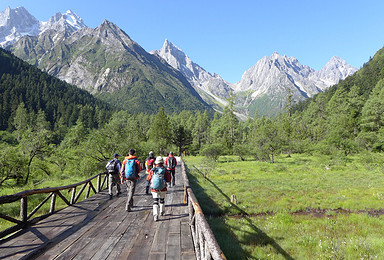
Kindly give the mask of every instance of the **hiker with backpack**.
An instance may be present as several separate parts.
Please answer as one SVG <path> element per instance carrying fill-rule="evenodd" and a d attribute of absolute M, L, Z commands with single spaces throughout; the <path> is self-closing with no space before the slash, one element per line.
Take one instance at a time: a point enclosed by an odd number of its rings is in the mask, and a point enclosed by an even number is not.
<path fill-rule="evenodd" d="M 157 221 L 160 214 L 161 216 L 165 215 L 165 198 L 167 190 L 167 185 L 171 180 L 171 175 L 169 171 L 164 166 L 164 161 L 162 157 L 158 156 L 155 161 L 155 168 L 151 169 L 148 176 L 147 175 L 147 179 L 151 184 L 151 191 L 153 198 L 153 213 L 154 221 Z"/>
<path fill-rule="evenodd" d="M 150 151 L 148 156 L 145 162 L 146 172 L 148 175 L 150 171 L 150 170 L 155 167 L 155 163 L 154 165 L 155 159 L 153 151 Z M 149 194 L 150 182 L 151 181 L 146 180 L 146 194 Z"/>
<path fill-rule="evenodd" d="M 125 184 L 127 188 L 128 195 L 126 206 L 126 211 L 130 212 L 132 210 L 133 206 L 133 197 L 135 190 L 137 181 L 139 177 L 139 172 L 141 171 L 141 167 L 140 162 L 134 154 L 135 154 L 135 150 L 134 149 L 130 149 L 122 164 L 122 166 L 120 174 L 121 182 Z"/>
<path fill-rule="evenodd" d="M 171 172 L 172 176 L 172 180 L 171 187 L 174 186 L 175 186 L 175 169 L 177 165 L 177 161 L 175 157 L 173 156 L 173 152 L 171 151 L 170 150 L 169 154 L 165 160 L 165 164 L 167 168 L 167 170 Z"/>
<path fill-rule="evenodd" d="M 120 184 L 121 182 L 119 176 L 120 171 L 121 167 L 121 162 L 117 159 L 119 158 L 119 154 L 116 153 L 112 156 L 115 157 L 106 164 L 106 168 L 108 172 L 109 184 L 108 182 L 109 195 L 109 199 L 112 199 L 113 195 L 112 190 L 113 186 L 116 185 L 117 191 L 116 197 L 118 197 L 121 193 L 121 189 Z"/>

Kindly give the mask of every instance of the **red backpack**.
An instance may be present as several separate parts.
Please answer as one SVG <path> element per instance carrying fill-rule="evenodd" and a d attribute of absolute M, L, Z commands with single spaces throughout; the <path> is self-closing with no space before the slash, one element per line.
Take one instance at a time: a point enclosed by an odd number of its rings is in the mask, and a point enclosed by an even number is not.
<path fill-rule="evenodd" d="M 156 160 L 152 158 L 152 159 L 147 160 L 147 165 L 148 169 L 152 169 L 154 166 L 154 161 Z"/>

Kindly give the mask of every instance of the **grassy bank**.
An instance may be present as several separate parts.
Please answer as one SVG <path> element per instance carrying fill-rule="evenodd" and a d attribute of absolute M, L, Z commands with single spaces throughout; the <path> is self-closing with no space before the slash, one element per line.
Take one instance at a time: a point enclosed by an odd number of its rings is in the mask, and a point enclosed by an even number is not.
<path fill-rule="evenodd" d="M 280 157 L 274 164 L 257 161 L 238 161 L 236 157 L 220 157 L 218 162 L 211 162 L 202 157 L 189 157 L 185 159 L 190 175 L 191 184 L 199 201 L 204 201 L 201 205 L 211 225 L 224 252 L 228 259 L 367 259 L 384 257 L 384 241 L 381 231 L 384 227 L 382 221 L 384 210 L 384 155 L 366 153 L 351 157 L 334 158 L 320 155 L 314 156 L 293 155 L 289 157 Z M 231 197 L 237 199 L 231 203 Z"/>

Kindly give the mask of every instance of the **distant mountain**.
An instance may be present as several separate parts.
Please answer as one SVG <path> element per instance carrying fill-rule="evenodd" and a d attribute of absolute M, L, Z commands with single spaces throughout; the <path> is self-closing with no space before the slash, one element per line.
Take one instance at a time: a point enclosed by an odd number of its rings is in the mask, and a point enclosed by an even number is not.
<path fill-rule="evenodd" d="M 79 29 L 87 27 L 81 18 L 73 12 L 69 10 L 64 14 L 58 13 L 53 16 L 49 21 L 45 22 L 39 21 L 33 16 L 23 7 L 12 9 L 9 7 L 0 13 L 0 44 L 2 48 L 11 45 L 24 36 L 37 36 L 45 31 L 50 30 L 60 31 L 65 30 L 69 33 L 71 33 Z"/>
<path fill-rule="evenodd" d="M 88 91 L 109 102 L 121 108 L 139 112 L 156 113 L 161 106 L 168 112 L 180 112 L 184 110 L 195 110 L 212 112 L 212 108 L 206 104 L 179 71 L 174 69 L 162 59 L 145 51 L 142 47 L 131 39 L 126 33 L 113 23 L 105 20 L 100 26 L 94 29 L 86 27 L 80 18 L 72 12 L 68 12 L 64 15 L 57 14 L 42 26 L 43 30 L 37 36 L 29 35 L 22 37 L 9 48 L 14 54 L 54 76 Z"/>
<path fill-rule="evenodd" d="M 339 57 L 333 56 L 329 61 L 321 70 L 317 72 L 317 77 L 327 85 L 328 87 L 336 84 L 341 80 L 353 74 L 357 71 L 357 69 L 351 66 Z"/>
<path fill-rule="evenodd" d="M 223 106 L 227 105 L 227 100 L 229 97 L 229 93 L 231 90 L 231 84 L 227 82 L 217 74 L 211 74 L 195 63 L 179 48 L 167 40 L 166 39 L 161 50 L 151 52 L 151 53 L 159 56 L 174 68 L 181 72 L 183 75 L 200 95 L 206 102 L 217 110 L 221 110 Z"/>
<path fill-rule="evenodd" d="M 304 100 L 326 89 L 352 74 L 357 70 L 338 57 L 333 57 L 319 72 L 302 64 L 295 58 L 274 53 L 271 57 L 264 57 L 244 73 L 240 81 L 234 84 L 229 83 L 216 74 L 208 72 L 194 62 L 178 47 L 166 40 L 162 48 L 149 54 L 116 25 L 108 21 L 93 29 L 86 27 L 82 19 L 69 10 L 64 14 L 58 13 L 46 22 L 39 22 L 22 7 L 13 10 L 8 8 L 0 14 L 0 39 L 14 54 L 54 76 L 73 84 L 125 109 L 130 109 L 141 112 L 156 112 L 161 105 L 168 112 L 185 110 L 209 110 L 213 109 L 220 111 L 226 106 L 230 91 L 234 93 L 237 111 L 244 117 L 252 116 L 256 113 L 273 116 L 283 110 L 289 94 L 296 101 Z"/>
<path fill-rule="evenodd" d="M 295 101 L 300 101 L 305 99 L 325 90 L 332 85 L 337 84 L 339 80 L 344 79 L 358 70 L 353 68 L 340 58 L 334 57 L 330 60 L 322 70 L 317 71 L 305 65 L 301 65 L 297 58 L 291 57 L 283 56 L 275 52 L 272 56 L 262 58 L 252 67 L 244 73 L 240 81 L 234 85 L 234 89 L 239 98 L 238 103 L 239 107 L 247 110 L 250 115 L 253 115 L 256 111 L 260 114 L 269 115 L 273 115 L 283 110 L 289 95 L 291 95 Z"/>
<path fill-rule="evenodd" d="M 208 104 L 220 111 L 227 103 L 227 99 L 231 90 L 236 94 L 236 104 L 238 112 L 244 116 L 253 116 L 256 111 L 260 114 L 269 115 L 273 115 L 279 113 L 284 108 L 288 95 L 291 94 L 295 102 L 303 100 L 316 94 L 339 82 L 340 79 L 344 79 L 348 76 L 353 74 L 357 70 L 338 57 L 332 57 L 330 61 L 319 71 L 314 70 L 308 66 L 302 65 L 296 58 L 292 57 L 282 56 L 276 52 L 270 57 L 265 57 L 260 60 L 252 67 L 244 73 L 241 79 L 238 83 L 232 84 L 228 83 L 217 74 L 211 74 L 195 63 L 180 49 L 166 39 L 163 46 L 159 51 L 152 51 L 152 53 L 160 56 L 174 68 L 180 71 Z"/>

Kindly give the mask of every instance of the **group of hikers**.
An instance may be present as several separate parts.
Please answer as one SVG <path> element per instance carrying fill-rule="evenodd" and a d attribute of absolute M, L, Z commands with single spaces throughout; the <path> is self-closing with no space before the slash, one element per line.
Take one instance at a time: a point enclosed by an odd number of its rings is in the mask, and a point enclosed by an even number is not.
<path fill-rule="evenodd" d="M 153 213 L 154 221 L 158 221 L 159 217 L 165 215 L 165 199 L 167 188 L 175 185 L 175 169 L 177 164 L 178 163 L 171 150 L 165 160 L 160 156 L 155 157 L 153 151 L 151 151 L 145 161 L 146 175 L 146 194 L 150 194 L 149 191 L 150 189 L 153 199 Z M 139 174 L 142 169 L 140 162 L 135 154 L 135 150 L 131 148 L 122 163 L 119 159 L 120 155 L 116 153 L 112 156 L 115 157 L 107 163 L 106 168 L 108 170 L 109 178 L 109 183 L 108 187 L 109 191 L 109 199 L 113 198 L 112 189 L 115 185 L 117 190 L 116 197 L 118 197 L 121 193 L 121 189 L 120 185 L 126 185 L 127 189 L 127 196 L 126 211 L 132 211 L 133 205 L 133 198 L 135 191 L 137 181 L 139 178 Z"/>

